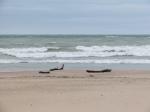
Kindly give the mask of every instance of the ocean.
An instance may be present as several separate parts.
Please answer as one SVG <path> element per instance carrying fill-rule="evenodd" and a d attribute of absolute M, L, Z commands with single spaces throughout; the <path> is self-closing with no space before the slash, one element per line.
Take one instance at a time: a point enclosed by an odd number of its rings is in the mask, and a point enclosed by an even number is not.
<path fill-rule="evenodd" d="M 0 35 L 0 70 L 34 70 L 47 69 L 64 64 L 66 69 L 86 69 L 90 68 L 94 69 L 101 68 L 128 68 L 137 69 L 142 68 L 143 69 L 150 67 L 150 35 Z"/>

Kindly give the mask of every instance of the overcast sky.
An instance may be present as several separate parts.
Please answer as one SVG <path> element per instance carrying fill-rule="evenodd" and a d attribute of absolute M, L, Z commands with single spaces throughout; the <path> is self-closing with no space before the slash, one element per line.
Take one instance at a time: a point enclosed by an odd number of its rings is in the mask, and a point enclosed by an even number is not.
<path fill-rule="evenodd" d="M 150 34 L 150 0 L 0 0 L 0 34 Z"/>

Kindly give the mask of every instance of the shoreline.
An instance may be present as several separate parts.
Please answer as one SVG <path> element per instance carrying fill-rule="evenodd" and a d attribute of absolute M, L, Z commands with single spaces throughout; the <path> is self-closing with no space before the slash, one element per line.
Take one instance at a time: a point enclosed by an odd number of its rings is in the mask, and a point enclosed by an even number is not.
<path fill-rule="evenodd" d="M 109 76 L 113 77 L 117 76 L 122 77 L 128 76 L 130 77 L 135 76 L 139 76 L 143 77 L 145 76 L 149 77 L 150 76 L 149 73 L 150 75 L 150 70 L 146 70 L 132 69 L 128 70 L 124 69 L 119 69 L 115 70 L 117 69 L 110 71 L 112 72 L 96 73 L 90 73 L 86 72 L 86 68 L 85 70 L 81 69 L 66 69 L 68 70 L 64 69 L 66 70 L 60 70 L 52 71 L 49 73 L 39 73 L 39 71 L 26 71 L 28 70 L 24 71 L 26 70 L 18 71 L 0 71 L 0 78 L 6 78 L 4 77 L 9 78 L 13 77 L 11 78 L 27 77 L 31 78 L 33 77 L 37 78 L 35 77 L 43 77 L 48 78 L 46 77 L 53 78 L 73 78 L 71 77 L 76 78 L 78 78 L 80 76 L 84 78 L 90 78 L 88 77 L 94 78 L 94 76 L 100 76 L 97 78 L 100 78 L 102 76 L 106 76 L 110 77 Z M 103 69 L 98 69 L 101 70 Z M 90 76 L 91 75 L 93 76 Z"/>
<path fill-rule="evenodd" d="M 82 64 L 84 63 L 76 64 L 68 64 L 64 63 L 65 65 L 64 70 L 79 70 L 96 69 L 104 69 L 121 70 L 149 70 L 149 68 L 150 64 Z M 58 67 L 56 66 L 60 66 L 63 64 L 61 63 L 42 63 L 38 64 L 36 63 L 32 64 L 26 63 L 22 63 L 18 64 L 0 64 L 0 72 L 7 72 L 24 71 L 32 71 L 49 70 L 51 68 Z"/>

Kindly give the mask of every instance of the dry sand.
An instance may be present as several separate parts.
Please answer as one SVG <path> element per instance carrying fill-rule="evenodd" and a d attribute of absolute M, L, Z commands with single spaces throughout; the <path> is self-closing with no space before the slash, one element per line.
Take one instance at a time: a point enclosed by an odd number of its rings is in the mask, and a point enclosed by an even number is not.
<path fill-rule="evenodd" d="M 62 71 L 55 71 L 48 74 L 38 74 L 38 72 L 26 72 L 28 71 L 20 72 L 6 72 L 0 73 L 0 112 L 150 112 L 150 71 L 142 70 L 134 70 L 130 71 L 124 70 L 117 70 L 110 73 L 101 73 L 89 74 L 82 70 L 66 70 Z"/>

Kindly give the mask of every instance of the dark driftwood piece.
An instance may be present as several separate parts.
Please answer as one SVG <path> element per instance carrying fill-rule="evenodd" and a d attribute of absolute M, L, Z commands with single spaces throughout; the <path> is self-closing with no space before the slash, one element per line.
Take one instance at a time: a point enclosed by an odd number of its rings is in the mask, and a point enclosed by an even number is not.
<path fill-rule="evenodd" d="M 107 72 L 111 72 L 113 70 L 109 69 L 104 69 L 102 70 L 86 70 L 86 72 L 91 73 L 100 73 Z"/>
<path fill-rule="evenodd" d="M 64 63 L 60 68 L 58 67 L 50 69 L 49 71 L 62 70 L 64 69 Z"/>
<path fill-rule="evenodd" d="M 61 70 L 65 69 L 64 68 L 64 64 L 59 68 L 60 67 L 53 68 L 48 71 L 39 71 L 39 73 L 50 73 L 50 71 Z"/>
<path fill-rule="evenodd" d="M 39 71 L 39 73 L 50 73 L 50 71 Z"/>

